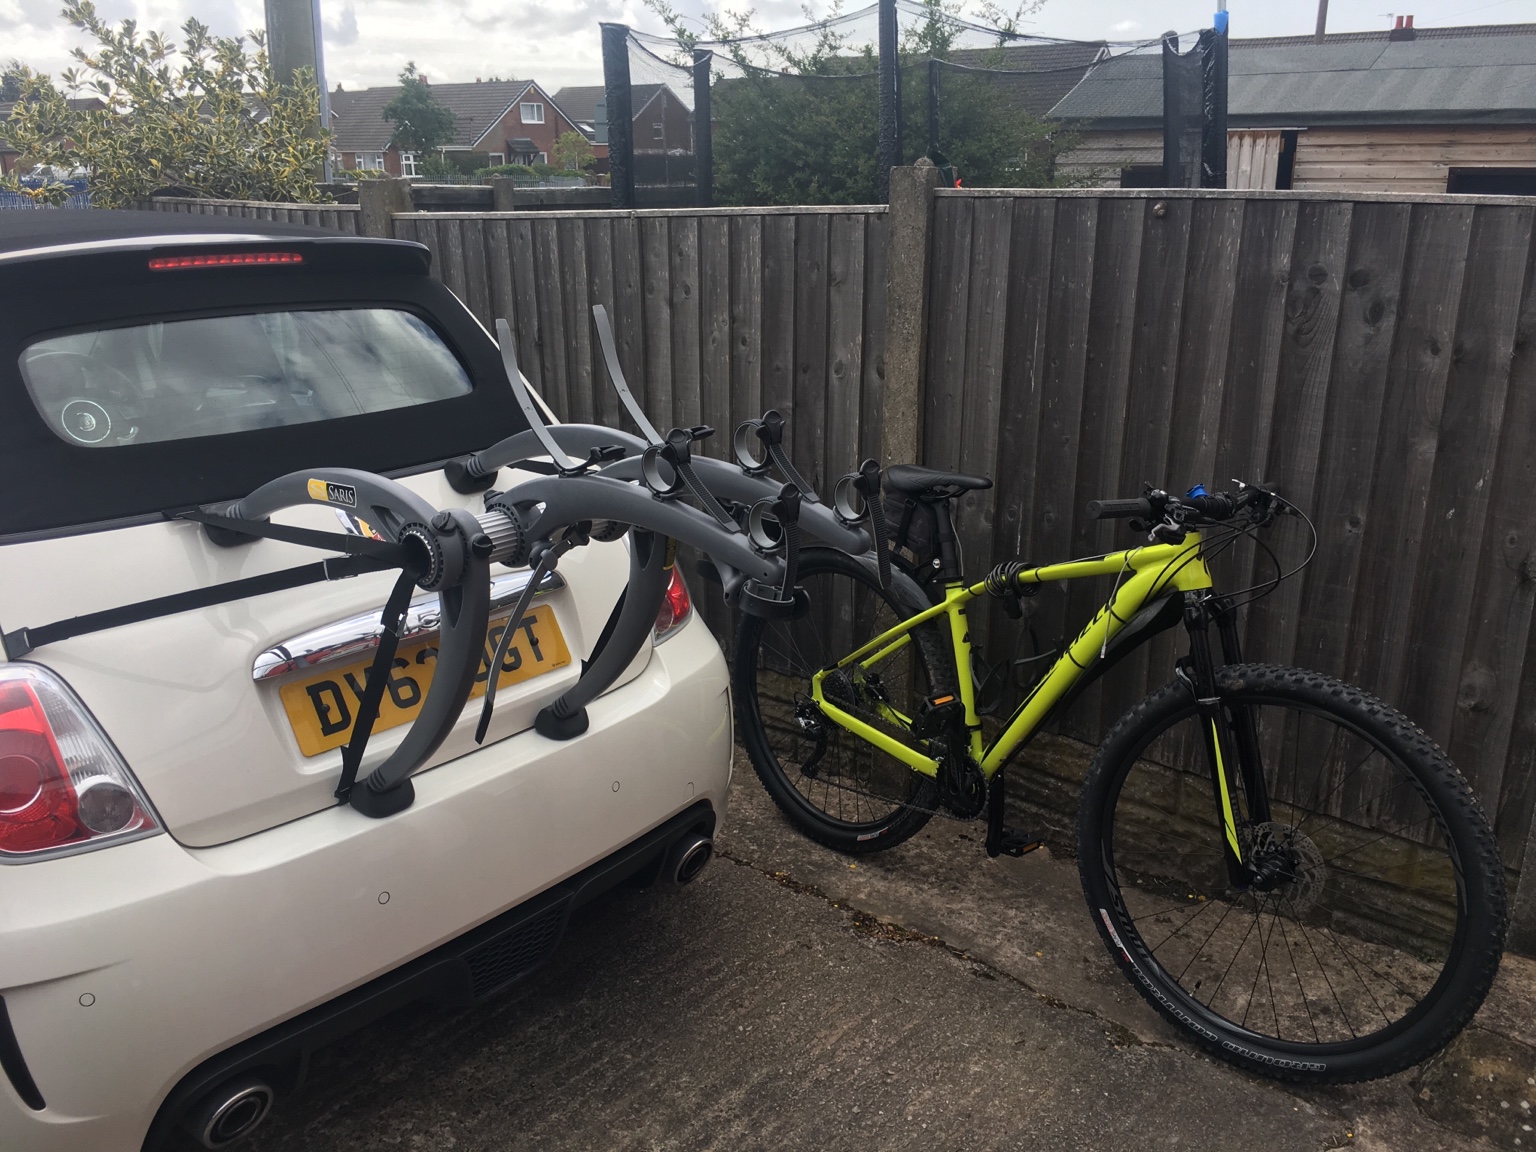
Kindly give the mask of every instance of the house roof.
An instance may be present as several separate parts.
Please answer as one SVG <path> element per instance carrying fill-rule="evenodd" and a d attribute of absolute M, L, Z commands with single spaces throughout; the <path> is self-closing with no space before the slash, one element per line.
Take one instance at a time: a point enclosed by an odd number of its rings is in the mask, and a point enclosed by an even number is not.
<path fill-rule="evenodd" d="M 596 106 L 605 96 L 604 85 L 561 88 L 551 99 L 574 123 L 596 124 Z M 633 113 L 637 114 L 667 86 L 662 84 L 633 84 L 631 88 L 631 104 Z"/>
<path fill-rule="evenodd" d="M 430 84 L 430 92 L 455 115 L 455 133 L 448 147 L 473 147 L 510 107 L 535 84 L 530 79 L 463 83 Z M 388 147 L 397 126 L 383 117 L 383 110 L 401 91 L 399 85 L 350 91 L 338 90 L 330 94 L 333 136 L 332 147 L 340 152 L 381 151 Z"/>
<path fill-rule="evenodd" d="M 1064 42 L 1020 45 L 978 50 L 957 50 L 951 53 L 952 63 L 972 68 L 997 70 L 995 82 L 1008 93 L 1020 109 L 1034 116 L 1044 116 L 1081 80 L 1090 66 L 1108 51 L 1102 42 Z"/>
<path fill-rule="evenodd" d="M 1343 124 L 1536 123 L 1536 24 L 1417 28 L 1414 40 L 1390 40 L 1386 32 L 1332 34 L 1320 45 L 1311 37 L 1233 39 L 1229 51 L 1229 122 L 1233 127 Z M 1161 122 L 1162 90 L 1160 49 L 1113 57 L 1098 64 L 1050 110 L 1053 118 L 1091 121 L 1095 128 L 1154 127 Z"/>

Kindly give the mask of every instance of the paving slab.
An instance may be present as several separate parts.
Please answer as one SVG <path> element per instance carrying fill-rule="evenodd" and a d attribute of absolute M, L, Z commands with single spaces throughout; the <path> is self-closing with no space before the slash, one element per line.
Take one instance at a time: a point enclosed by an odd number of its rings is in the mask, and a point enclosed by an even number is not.
<path fill-rule="evenodd" d="M 1473 1030 L 1431 1067 L 1369 1085 L 1303 1091 L 1247 1075 L 1204 1055 L 1161 1021 L 1117 973 L 1092 930 L 1070 858 L 1047 849 L 1021 859 L 986 859 L 978 825 L 939 820 L 895 851 L 853 862 L 805 841 L 780 818 L 744 762 L 739 762 L 720 860 L 682 891 L 619 891 L 580 913 L 552 963 L 478 1011 L 406 1010 L 315 1055 L 306 1085 L 245 1145 L 253 1152 L 394 1147 L 430 1149 L 1130 1149 L 1185 1148 L 1469 1150 L 1536 1146 L 1521 1126 L 1518 1072 L 1531 1049 L 1536 965 L 1515 960 Z"/>

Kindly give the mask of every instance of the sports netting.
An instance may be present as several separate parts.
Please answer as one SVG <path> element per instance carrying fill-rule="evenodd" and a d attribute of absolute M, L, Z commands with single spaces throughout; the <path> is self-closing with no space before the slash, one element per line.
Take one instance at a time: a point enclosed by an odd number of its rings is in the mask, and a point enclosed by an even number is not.
<path fill-rule="evenodd" d="M 894 46 L 891 65 L 882 71 L 880 3 L 775 33 L 758 33 L 740 20 L 725 25 L 716 19 L 696 35 L 684 27 L 667 36 L 628 30 L 626 44 L 633 121 L 631 161 L 637 206 L 708 204 L 852 204 L 884 201 L 886 166 L 929 155 L 969 186 L 1043 186 L 1083 180 L 1082 173 L 1063 173 L 1056 162 L 1077 138 L 1046 114 L 1092 67 L 1119 55 L 1161 53 L 1161 41 L 1063 40 L 1024 34 L 966 19 L 931 1 L 897 0 L 886 44 Z M 881 92 L 886 83 L 894 89 L 893 120 L 882 133 Z M 1202 110 L 1198 81 L 1191 112 Z"/>

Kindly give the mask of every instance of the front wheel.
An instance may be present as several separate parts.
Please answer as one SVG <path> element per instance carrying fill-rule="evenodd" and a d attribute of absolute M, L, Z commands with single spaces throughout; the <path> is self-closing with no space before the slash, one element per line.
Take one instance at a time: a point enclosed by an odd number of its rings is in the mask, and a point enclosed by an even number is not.
<path fill-rule="evenodd" d="M 1403 716 L 1366 694 L 1320 674 L 1262 665 L 1234 665 L 1216 673 L 1221 712 L 1234 731 L 1251 722 L 1253 733 L 1231 782 L 1239 845 L 1260 876 L 1235 885 L 1227 868 L 1217 794 L 1207 761 L 1200 708 L 1186 684 L 1172 683 L 1134 707 L 1107 734 L 1088 772 L 1079 819 L 1079 865 L 1090 912 L 1116 963 L 1154 1008 L 1221 1058 L 1267 1076 L 1321 1084 L 1385 1077 L 1436 1053 L 1470 1021 L 1490 987 L 1503 949 L 1506 895 L 1501 859 L 1490 828 L 1464 779 L 1434 743 Z"/>

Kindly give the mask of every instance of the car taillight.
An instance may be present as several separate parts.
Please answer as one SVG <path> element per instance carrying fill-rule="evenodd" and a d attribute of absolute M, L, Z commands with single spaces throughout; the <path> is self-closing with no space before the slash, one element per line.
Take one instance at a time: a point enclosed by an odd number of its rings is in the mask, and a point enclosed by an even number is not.
<path fill-rule="evenodd" d="M 671 576 L 654 628 L 653 643 L 658 645 L 686 623 L 692 611 L 691 598 L 679 567 L 673 566 Z"/>
<path fill-rule="evenodd" d="M 33 664 L 0 664 L 0 861 L 14 861 L 67 852 L 158 832 L 159 825 L 126 765 L 67 686 L 49 671 Z"/>

